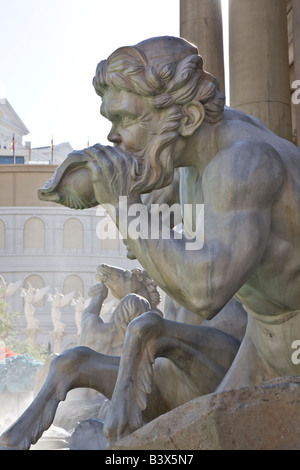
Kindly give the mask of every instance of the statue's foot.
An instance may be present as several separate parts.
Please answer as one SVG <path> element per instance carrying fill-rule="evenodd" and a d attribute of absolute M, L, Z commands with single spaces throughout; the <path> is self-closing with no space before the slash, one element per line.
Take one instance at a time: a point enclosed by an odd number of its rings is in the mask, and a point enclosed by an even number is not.
<path fill-rule="evenodd" d="M 7 436 L 5 432 L 1 437 L 0 435 L 0 450 L 27 450 L 29 449 L 31 444 L 30 440 L 25 440 L 16 445 L 10 445 L 6 444 L 7 440 Z"/>
<path fill-rule="evenodd" d="M 0 450 L 28 450 L 32 444 L 35 444 L 41 436 L 45 430 L 49 428 L 53 421 L 59 400 L 54 396 L 47 402 L 40 401 L 40 403 L 36 400 L 29 406 L 16 422 L 5 431 L 0 437 Z"/>
<path fill-rule="evenodd" d="M 106 439 L 110 446 L 115 442 L 130 434 L 142 426 L 142 421 L 138 419 L 133 424 L 134 416 L 131 415 L 129 420 L 129 416 L 126 412 L 126 408 L 118 407 L 117 411 L 111 408 L 106 417 L 103 430 Z"/>

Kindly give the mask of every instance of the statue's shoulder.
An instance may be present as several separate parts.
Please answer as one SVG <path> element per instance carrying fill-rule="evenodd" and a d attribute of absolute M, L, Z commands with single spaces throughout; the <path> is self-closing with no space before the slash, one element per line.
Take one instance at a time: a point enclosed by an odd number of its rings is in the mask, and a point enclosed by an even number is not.
<path fill-rule="evenodd" d="M 254 116 L 247 114 L 243 111 L 225 106 L 224 111 L 224 119 L 229 122 L 232 121 L 238 121 L 241 123 L 246 123 L 251 125 L 266 132 L 270 133 L 270 130 L 261 120 Z"/>
<path fill-rule="evenodd" d="M 220 148 L 216 155 L 213 157 L 205 169 L 202 180 L 203 189 L 218 194 L 220 199 L 227 198 L 242 197 L 242 195 L 252 194 L 251 200 L 264 200 L 268 193 L 268 199 L 278 193 L 284 185 L 286 171 L 285 166 L 279 154 L 272 144 L 260 138 L 246 141 L 242 138 L 232 139 L 230 143 Z"/>

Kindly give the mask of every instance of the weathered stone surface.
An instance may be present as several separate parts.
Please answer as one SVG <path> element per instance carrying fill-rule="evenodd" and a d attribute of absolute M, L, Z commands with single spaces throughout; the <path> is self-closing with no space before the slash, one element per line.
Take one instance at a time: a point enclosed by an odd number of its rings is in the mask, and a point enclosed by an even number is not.
<path fill-rule="evenodd" d="M 300 377 L 284 377 L 264 382 L 261 386 L 240 388 L 242 389 L 216 394 L 211 394 L 195 399 L 161 416 L 115 444 L 110 448 L 119 450 L 130 449 L 145 449 L 160 450 L 164 449 L 197 450 L 285 450 L 300 449 Z"/>
<path fill-rule="evenodd" d="M 90 419 L 82 421 L 75 430 L 71 437 L 69 442 L 69 446 L 70 450 L 106 450 L 107 442 L 103 433 L 103 423 L 101 420 L 94 418 L 90 418 Z"/>

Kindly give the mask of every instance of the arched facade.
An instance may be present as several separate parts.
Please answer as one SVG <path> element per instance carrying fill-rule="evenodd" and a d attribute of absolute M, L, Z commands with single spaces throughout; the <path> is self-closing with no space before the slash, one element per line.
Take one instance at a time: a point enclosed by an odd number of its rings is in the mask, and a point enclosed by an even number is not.
<path fill-rule="evenodd" d="M 66 277 L 63 284 L 63 294 L 67 294 L 73 291 L 74 292 L 74 296 L 77 297 L 80 293 L 84 295 L 84 285 L 81 277 L 73 274 Z"/>
<path fill-rule="evenodd" d="M 63 294 L 74 291 L 74 297 L 78 298 L 80 291 L 86 299 L 90 287 L 96 283 L 95 275 L 98 264 L 104 263 L 131 269 L 139 263 L 126 259 L 126 249 L 122 242 L 106 240 L 102 245 L 97 234 L 97 224 L 104 216 L 97 213 L 97 207 L 78 211 L 53 203 L 44 203 L 38 199 L 37 190 L 52 178 L 56 165 L 34 164 L 36 153 L 32 151 L 30 164 L 15 164 L 0 164 L 0 273 L 7 283 L 20 283 L 23 288 L 28 288 L 28 281 L 33 287 L 40 288 L 49 286 L 49 291 L 38 304 L 34 304 L 36 308 L 36 316 L 39 322 L 39 332 L 37 336 L 37 343 L 47 345 L 49 341 L 53 346 L 53 338 L 50 332 L 54 329 L 51 314 L 51 303 L 48 299 L 48 293 L 53 295 L 56 291 Z M 77 331 L 74 315 L 74 306 L 70 303 L 62 308 L 61 320 L 65 326 L 65 335 L 63 341 L 63 348 L 75 340 Z M 7 298 L 8 306 L 15 312 L 24 313 L 24 301 L 20 287 L 15 293 Z M 25 338 L 26 319 L 24 314 L 20 316 L 18 335 Z M 7 154 L 2 145 L 2 156 Z M 0 125 L 0 141 L 2 131 L 1 120 Z M 9 103 L 5 103 L 6 110 L 10 107 Z M 16 139 L 17 144 L 22 142 Z"/>
<path fill-rule="evenodd" d="M 69 218 L 64 222 L 63 231 L 63 249 L 76 249 L 83 250 L 84 246 L 84 232 L 82 223 L 79 219 L 75 218 Z"/>
<path fill-rule="evenodd" d="M 24 225 L 23 238 L 23 246 L 26 250 L 27 248 L 31 249 L 45 249 L 45 226 L 44 221 L 37 217 L 31 217 L 26 221 Z"/>

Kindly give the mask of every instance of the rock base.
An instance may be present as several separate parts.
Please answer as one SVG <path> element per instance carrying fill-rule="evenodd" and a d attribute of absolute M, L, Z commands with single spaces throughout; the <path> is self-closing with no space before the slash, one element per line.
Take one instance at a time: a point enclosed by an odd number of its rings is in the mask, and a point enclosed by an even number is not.
<path fill-rule="evenodd" d="M 108 450 L 300 450 L 300 377 L 282 377 L 265 382 L 259 386 L 244 388 L 227 392 L 206 395 L 193 400 L 159 417 L 111 446 Z"/>

